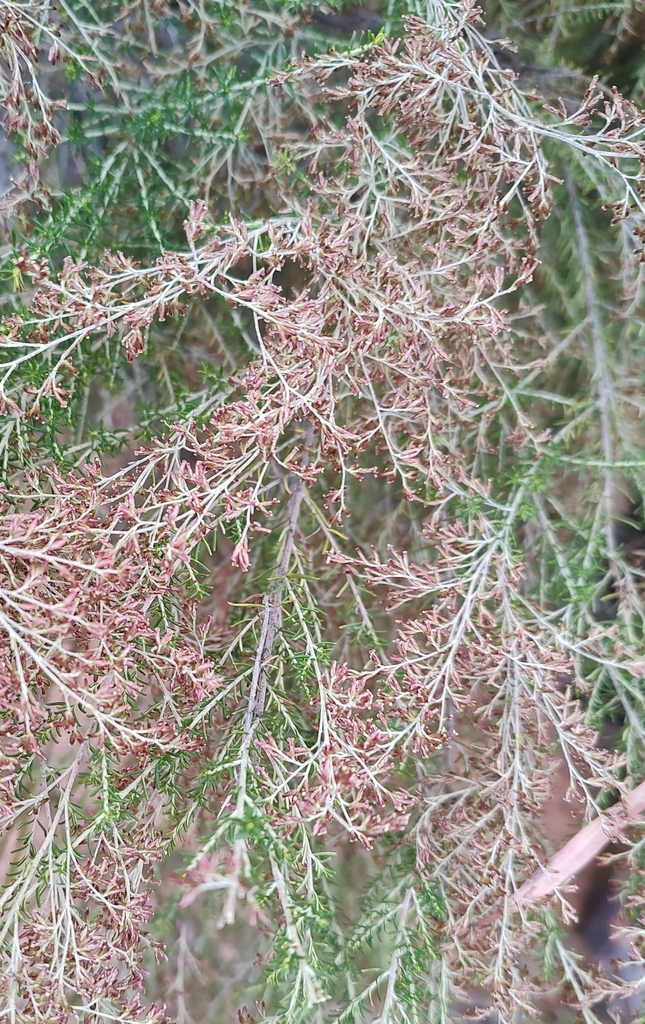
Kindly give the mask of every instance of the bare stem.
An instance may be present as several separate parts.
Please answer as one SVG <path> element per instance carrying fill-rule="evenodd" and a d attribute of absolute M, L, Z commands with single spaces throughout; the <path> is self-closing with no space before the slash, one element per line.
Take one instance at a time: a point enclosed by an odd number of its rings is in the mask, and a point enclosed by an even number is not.
<path fill-rule="evenodd" d="M 604 814 L 595 819 L 575 835 L 549 862 L 546 868 L 538 872 L 523 884 L 515 895 L 515 903 L 519 907 L 534 903 L 548 896 L 569 881 L 606 848 L 613 839 L 633 823 L 633 819 L 645 813 L 645 780 L 626 797 Z"/>

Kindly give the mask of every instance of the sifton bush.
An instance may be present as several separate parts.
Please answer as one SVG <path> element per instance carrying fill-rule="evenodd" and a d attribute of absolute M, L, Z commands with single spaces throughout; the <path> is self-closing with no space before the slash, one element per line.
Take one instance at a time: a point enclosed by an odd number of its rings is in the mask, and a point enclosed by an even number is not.
<path fill-rule="evenodd" d="M 449 1023 L 468 1003 L 508 1024 L 542 1013 L 542 994 L 559 990 L 578 1020 L 600 1020 L 597 1003 L 639 986 L 584 961 L 566 938 L 567 890 L 578 861 L 540 898 L 514 896 L 553 853 L 545 826 L 554 779 L 564 771 L 581 821 L 605 813 L 606 829 L 623 839 L 625 930 L 637 965 L 643 956 L 642 830 L 606 810 L 641 783 L 645 734 L 644 625 L 637 515 L 645 482 L 643 277 L 645 118 L 611 86 L 613 73 L 639 98 L 644 74 L 624 48 L 638 39 L 637 4 L 578 10 L 546 4 L 490 4 L 488 28 L 471 1 L 403 0 L 344 10 L 288 0 L 172 0 L 0 2 L 0 82 L 15 178 L 4 198 L 0 570 L 1 848 L 0 1019 L 15 1022 L 225 1022 L 303 1022 Z M 617 722 L 618 749 L 605 751 L 595 732 L 609 718 Z M 496 39 L 517 29 L 519 56 Z M 587 75 L 594 58 L 605 79 Z"/>

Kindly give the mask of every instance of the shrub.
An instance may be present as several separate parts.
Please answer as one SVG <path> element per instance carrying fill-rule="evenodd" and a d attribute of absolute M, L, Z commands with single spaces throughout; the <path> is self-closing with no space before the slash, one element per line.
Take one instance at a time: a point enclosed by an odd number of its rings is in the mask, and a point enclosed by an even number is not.
<path fill-rule="evenodd" d="M 540 1010 L 540 992 L 559 987 L 587 1022 L 595 1021 L 593 1002 L 630 989 L 579 958 L 564 938 L 569 875 L 545 900 L 515 896 L 551 855 L 544 820 L 560 765 L 584 818 L 596 817 L 640 782 L 645 714 L 642 679 L 643 606 L 635 548 L 620 520 L 635 521 L 642 487 L 642 276 L 644 120 L 636 104 L 581 72 L 528 66 L 487 36 L 473 3 L 444 0 L 347 12 L 276 0 L 251 4 L 63 1 L 59 8 L 2 0 L 4 104 L 23 174 L 5 200 L 7 245 L 1 366 L 3 518 L 0 526 L 3 858 L 1 1011 L 10 1021 L 219 1021 L 244 1002 L 240 1022 L 444 1022 L 473 997 L 508 1023 Z M 640 839 L 636 826 L 625 837 L 630 940 L 640 952 Z M 565 55 L 572 30 L 564 8 L 542 33 L 545 60 Z M 602 749 L 596 731 L 609 715 L 621 723 L 618 751 Z M 506 4 L 491 22 L 504 28 L 517 14 Z"/>

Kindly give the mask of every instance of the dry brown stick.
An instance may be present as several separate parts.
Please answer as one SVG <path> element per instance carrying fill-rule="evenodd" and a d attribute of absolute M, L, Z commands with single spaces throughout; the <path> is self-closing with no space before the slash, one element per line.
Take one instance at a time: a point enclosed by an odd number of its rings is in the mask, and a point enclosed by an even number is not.
<path fill-rule="evenodd" d="M 539 871 L 524 883 L 515 894 L 514 902 L 518 908 L 534 903 L 548 896 L 575 876 L 608 846 L 618 833 L 622 832 L 634 819 L 645 812 L 645 780 L 640 785 L 603 815 L 595 819 L 580 831 L 559 851 L 551 859 L 545 869 Z"/>

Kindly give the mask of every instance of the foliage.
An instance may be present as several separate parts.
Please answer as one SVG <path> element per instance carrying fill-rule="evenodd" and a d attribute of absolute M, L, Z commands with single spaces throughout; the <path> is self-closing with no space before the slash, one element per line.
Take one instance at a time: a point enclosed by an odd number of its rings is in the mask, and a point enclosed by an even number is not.
<path fill-rule="evenodd" d="M 4 887 L 0 896 L 0 1016 L 11 1022 L 221 1020 L 237 1005 L 241 1023 L 445 1022 L 493 1006 L 504 1024 L 541 1012 L 543 994 L 558 987 L 585 1022 L 599 1020 L 594 1003 L 628 993 L 631 984 L 583 962 L 568 945 L 556 909 L 568 911 L 565 886 L 546 905 L 518 904 L 513 894 L 551 855 L 543 822 L 557 771 L 591 818 L 641 780 L 645 725 L 638 517 L 643 487 L 643 275 L 645 122 L 637 102 L 588 74 L 589 22 L 572 7 L 531 4 L 538 43 L 528 65 L 525 4 L 490 4 L 488 29 L 470 0 L 408 0 L 360 9 L 271 0 L 228 5 L 214 0 L 30 3 L 1 2 L 3 100 L 21 174 L 5 199 L 4 306 L 1 349 L 0 689 Z M 642 958 L 641 840 L 634 829 L 624 844 L 634 957 Z M 607 54 L 618 53 L 630 20 L 627 5 L 609 4 Z M 619 750 L 602 749 L 596 731 L 609 715 L 621 724 Z M 519 55 L 493 41 L 495 27 L 516 35 Z M 621 84 L 641 100 L 642 75 L 632 69 Z"/>

